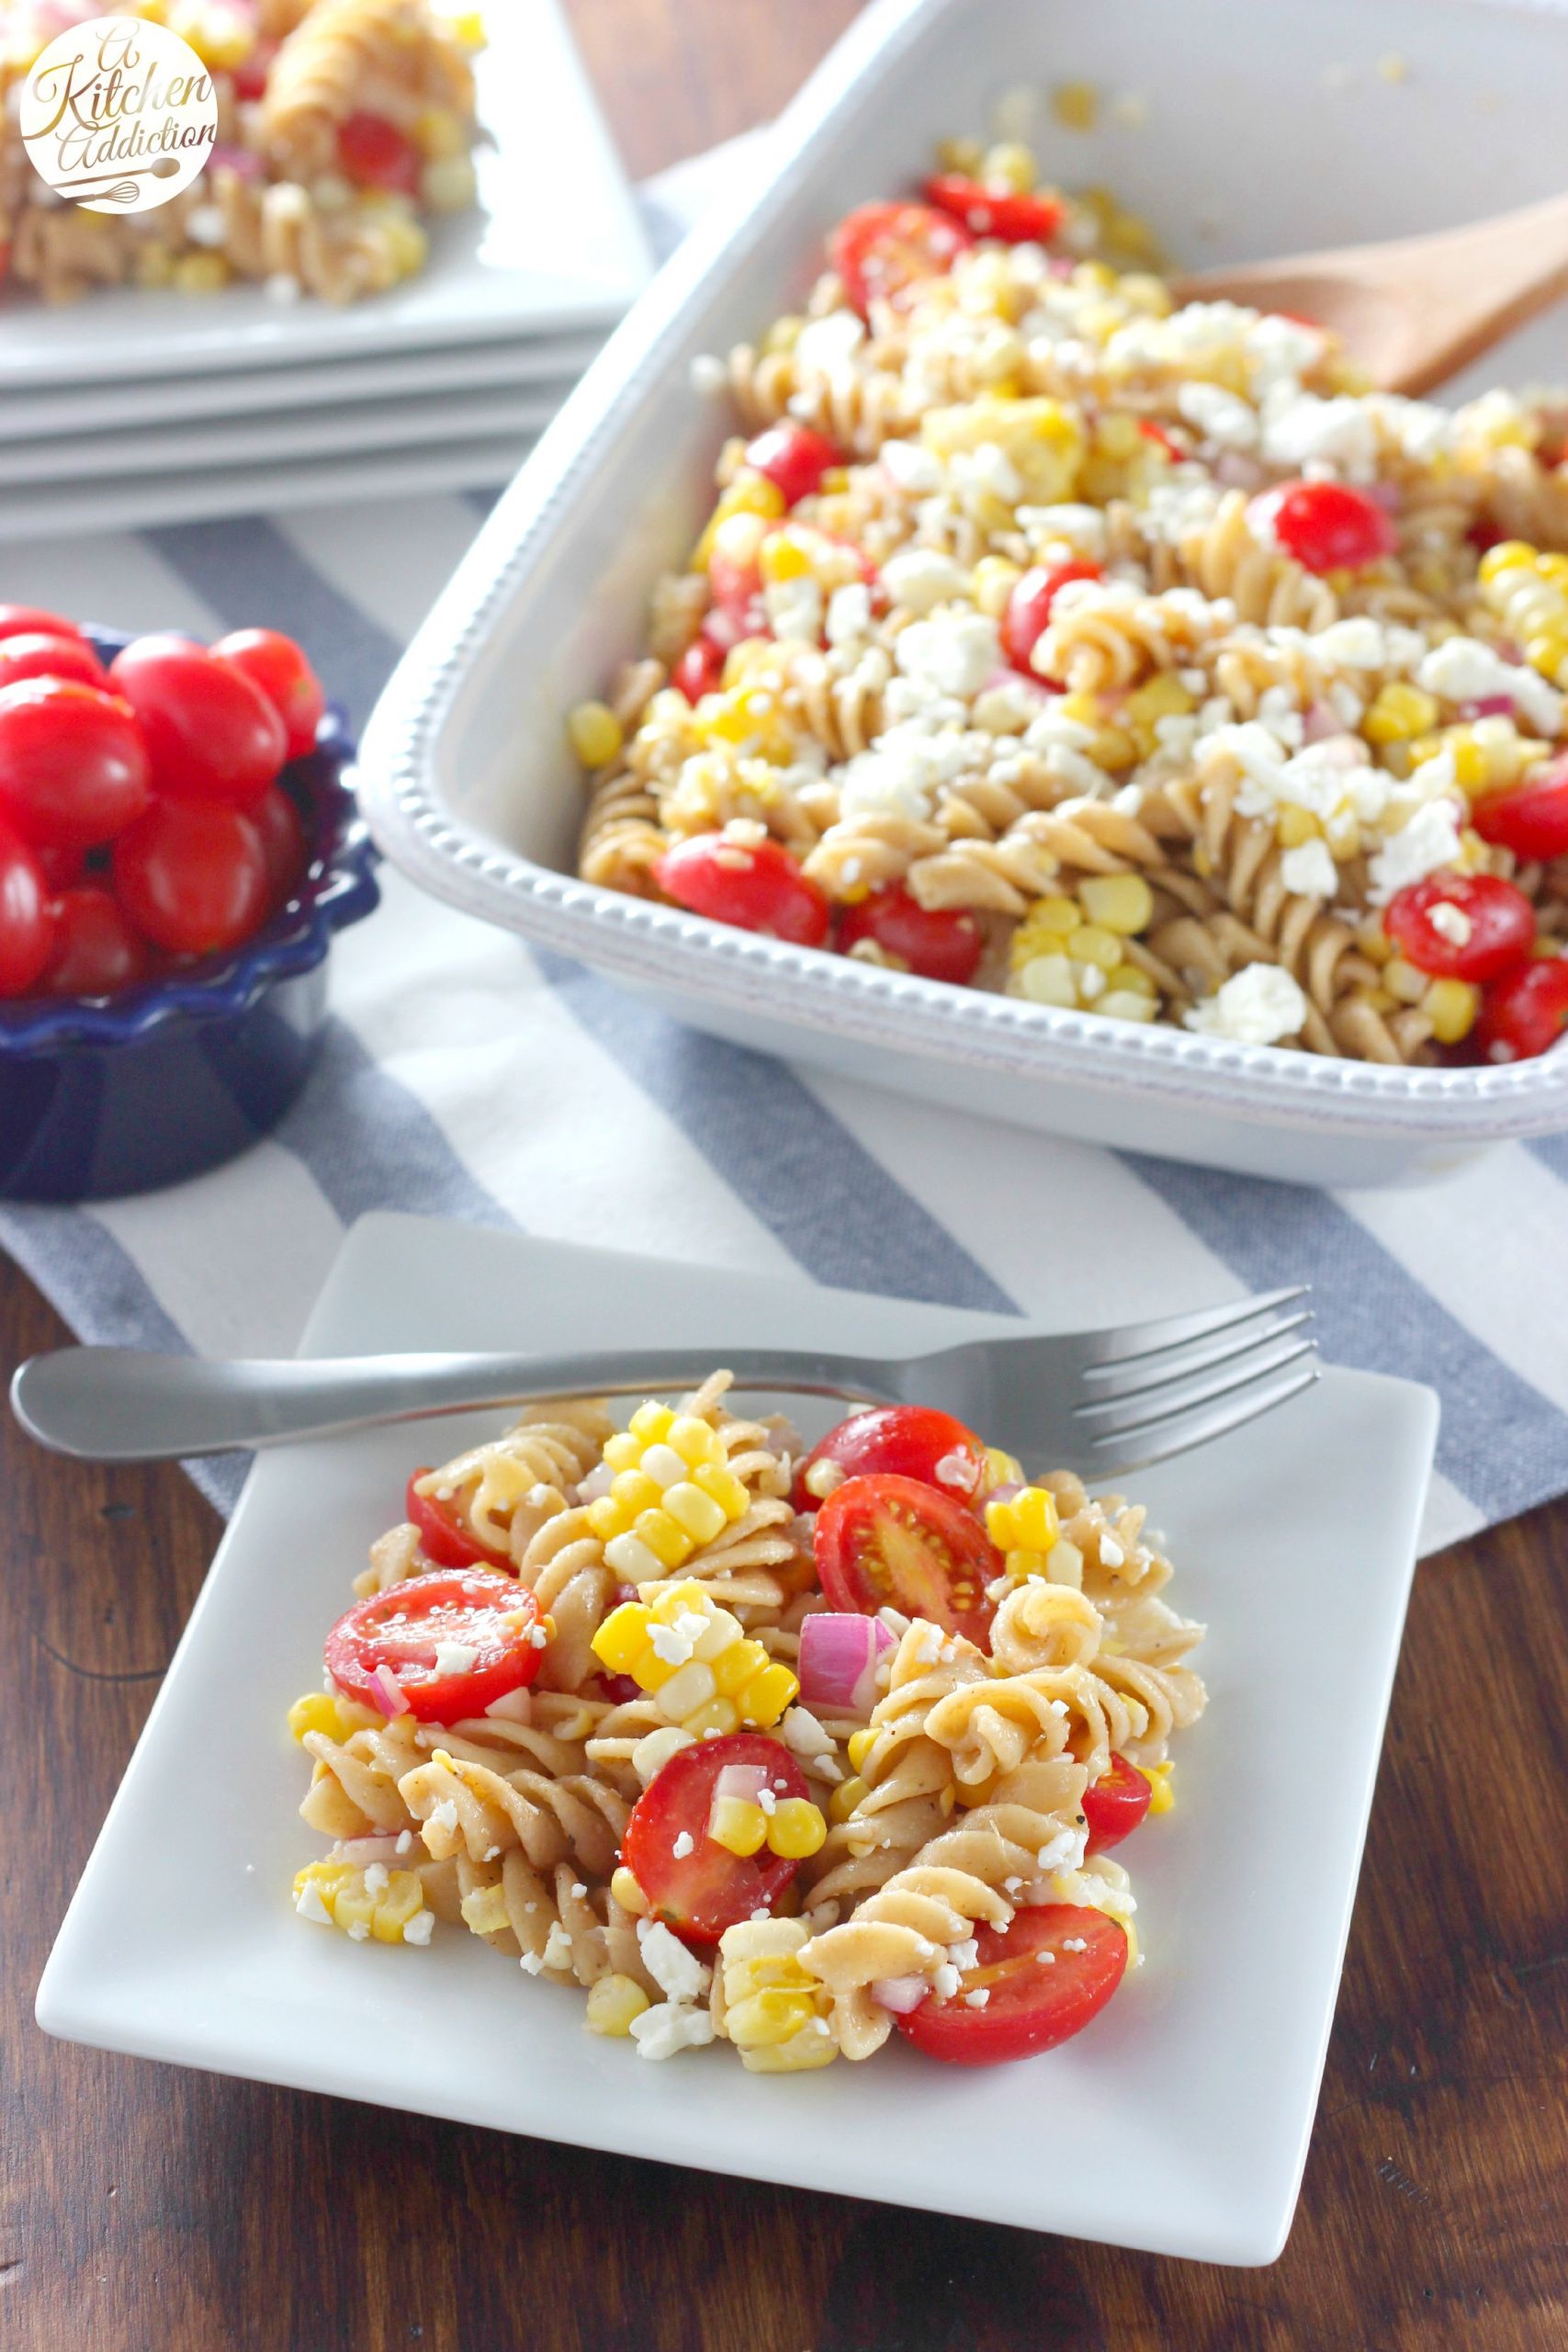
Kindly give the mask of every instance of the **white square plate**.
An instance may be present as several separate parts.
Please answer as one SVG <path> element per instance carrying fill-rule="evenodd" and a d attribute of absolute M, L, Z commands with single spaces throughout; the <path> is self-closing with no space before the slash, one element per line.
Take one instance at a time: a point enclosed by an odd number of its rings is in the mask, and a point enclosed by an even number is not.
<path fill-rule="evenodd" d="M 479 119 L 491 142 L 477 151 L 480 198 L 476 210 L 435 223 L 429 265 L 421 275 L 389 294 L 340 311 L 320 301 L 281 308 L 256 287 L 236 287 L 207 299 L 117 288 L 55 311 L 23 300 L 0 302 L 0 376 L 9 390 L 43 383 L 98 382 L 107 374 L 180 377 L 194 371 L 276 365 L 449 343 L 463 343 L 604 325 L 620 318 L 651 273 L 650 254 L 634 199 L 555 0 L 505 0 L 487 15 L 490 45 L 476 63 Z"/>
<path fill-rule="evenodd" d="M 321 1845 L 295 1816 L 307 1775 L 281 1720 L 291 1699 L 318 1681 L 322 1639 L 372 1539 L 396 1514 L 408 1470 L 496 1427 L 495 1414 L 365 1433 L 263 1456 L 254 1470 L 46 1968 L 37 2014 L 48 2031 L 113 2049 L 586 2145 L 1208 2260 L 1263 2264 L 1281 2250 L 1297 2193 L 1331 2020 L 1435 1437 L 1438 1404 L 1427 1389 L 1357 1373 L 1329 1370 L 1316 1388 L 1254 1428 L 1131 1482 L 1171 1542 L 1179 1602 L 1211 1628 L 1198 1660 L 1211 1689 L 1210 1712 L 1182 1744 L 1178 1807 L 1130 1852 L 1147 1962 L 1094 2029 L 1053 2054 L 994 2071 L 937 2071 L 901 2047 L 793 2082 L 748 2075 L 722 2050 L 657 2065 L 583 2030 L 581 1996 L 524 1978 L 475 1939 L 442 1928 L 427 1951 L 354 1945 L 299 1925 L 288 1900 L 291 1875 Z M 413 1348 L 623 1348 L 697 1341 L 714 1354 L 750 1341 L 897 1351 L 1017 1327 L 1001 1318 L 380 1215 L 355 1227 L 310 1322 L 306 1354 Z"/>

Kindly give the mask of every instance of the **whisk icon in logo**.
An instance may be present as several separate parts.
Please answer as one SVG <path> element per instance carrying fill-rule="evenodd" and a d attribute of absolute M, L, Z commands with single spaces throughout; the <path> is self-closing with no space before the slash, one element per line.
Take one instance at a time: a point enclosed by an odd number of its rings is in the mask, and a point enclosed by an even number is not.
<path fill-rule="evenodd" d="M 116 213 L 149 210 L 170 201 L 190 186 L 209 162 L 217 133 L 218 107 L 211 74 L 186 40 L 161 25 L 132 17 L 94 17 L 56 37 L 35 61 L 21 91 L 18 130 L 32 166 L 57 195 L 89 210 Z"/>

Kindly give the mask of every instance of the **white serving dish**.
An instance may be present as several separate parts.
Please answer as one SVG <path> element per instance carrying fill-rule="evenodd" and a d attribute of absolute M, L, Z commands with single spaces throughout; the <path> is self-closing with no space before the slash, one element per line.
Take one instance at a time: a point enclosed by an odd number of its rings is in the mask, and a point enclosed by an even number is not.
<path fill-rule="evenodd" d="M 1176 254 L 1210 262 L 1438 226 L 1553 193 L 1560 180 L 1560 94 L 1568 67 L 1568 19 L 1554 12 L 1466 0 L 1198 0 L 1174 16 L 1166 0 L 1111 0 L 1097 9 L 1037 0 L 879 0 L 857 21 L 779 125 L 753 200 L 699 229 L 616 334 L 477 542 L 397 672 L 366 739 L 363 791 L 378 838 L 416 880 L 463 908 L 616 975 L 686 1021 L 732 1039 L 932 1100 L 1100 1142 L 1291 1180 L 1358 1186 L 1438 1177 L 1500 1139 L 1568 1126 L 1568 1047 L 1529 1064 L 1479 1070 L 1391 1069 L 1059 1012 L 784 945 L 582 885 L 570 873 L 582 788 L 564 743 L 561 713 L 638 646 L 646 593 L 660 569 L 682 560 L 703 514 L 726 414 L 689 389 L 691 359 L 751 334 L 802 291 L 825 230 L 850 205 L 911 183 L 941 134 L 983 127 L 1001 90 L 1079 77 L 1146 98 L 1141 128 L 1107 120 L 1091 137 L 1043 127 L 1044 166 L 1071 183 L 1107 181 L 1159 224 Z M 1568 312 L 1521 338 L 1521 374 L 1568 377 Z M 1409 67 L 1398 83 L 1377 69 L 1394 55 Z"/>
<path fill-rule="evenodd" d="M 216 298 L 115 288 L 53 311 L 29 299 L 0 300 L 0 384 L 6 389 L 100 381 L 107 374 L 178 379 L 204 371 L 287 366 L 393 351 L 603 328 L 621 317 L 648 279 L 651 258 L 637 207 L 556 0 L 503 0 L 488 13 L 489 48 L 475 61 L 479 118 L 488 138 L 476 153 L 479 187 L 477 209 L 434 223 L 429 264 L 420 275 L 387 295 L 343 309 L 310 300 L 282 308 L 256 286 L 233 287 Z"/>
<path fill-rule="evenodd" d="M 1171 1544 L 1179 1603 L 1209 1627 L 1197 1661 L 1211 1688 L 1208 1713 L 1180 1743 L 1176 1811 L 1129 1846 L 1146 1962 L 1105 2017 L 1079 2040 L 1031 2063 L 971 2073 L 933 2068 L 899 2046 L 794 2084 L 746 2074 L 725 2051 L 652 2064 L 583 2030 L 580 1996 L 527 1980 L 470 1938 L 442 1928 L 426 1951 L 358 1948 L 293 1917 L 291 1877 L 322 1849 L 296 1815 L 309 1771 L 282 1724 L 289 1701 L 317 1681 L 324 1632 L 345 1606 L 367 1545 L 397 1513 L 410 1466 L 448 1455 L 504 1424 L 497 1412 L 368 1431 L 264 1454 L 253 1471 L 44 1972 L 37 2014 L 46 2030 L 109 2049 L 703 2168 L 1225 2263 L 1272 2261 L 1291 2225 L 1333 2012 L 1438 1422 L 1431 1392 L 1397 1380 L 1329 1368 L 1314 1389 L 1248 1429 L 1129 1482 Z M 606 1348 L 693 1344 L 723 1354 L 764 1332 L 777 1344 L 903 1353 L 1020 1327 L 1005 1318 L 561 1245 L 471 1227 L 377 1215 L 349 1235 L 307 1329 L 306 1355 L 407 1349 Z M 797 1412 L 808 1436 L 835 1418 L 820 1401 Z"/>

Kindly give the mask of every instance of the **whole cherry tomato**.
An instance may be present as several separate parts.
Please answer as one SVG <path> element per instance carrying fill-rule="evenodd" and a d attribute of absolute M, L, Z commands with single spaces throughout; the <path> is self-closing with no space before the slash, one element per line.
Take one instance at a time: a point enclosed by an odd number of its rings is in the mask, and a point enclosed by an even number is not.
<path fill-rule="evenodd" d="M 0 640 L 0 686 L 30 677 L 51 677 L 102 686 L 107 682 L 107 671 L 91 646 L 78 636 L 42 631 L 22 632 Z"/>
<path fill-rule="evenodd" d="M 265 865 L 269 905 L 279 905 L 291 896 L 303 873 L 308 857 L 304 827 L 295 801 L 281 785 L 273 785 L 245 814 L 260 838 Z"/>
<path fill-rule="evenodd" d="M 82 633 L 75 623 L 48 610 L 18 605 L 0 604 L 0 639 L 16 635 L 39 633 L 80 638 Z"/>
<path fill-rule="evenodd" d="M 956 257 L 974 243 L 970 232 L 947 214 L 934 208 L 905 200 L 869 203 L 848 214 L 830 233 L 828 245 L 829 263 L 841 279 L 850 303 L 865 318 L 874 297 L 901 308 L 919 283 L 949 272 Z"/>
<path fill-rule="evenodd" d="M 723 649 L 705 633 L 700 632 L 686 647 L 677 661 L 671 673 L 671 683 L 694 706 L 705 695 L 718 691 L 721 687 L 726 657 Z"/>
<path fill-rule="evenodd" d="M 318 729 L 326 707 L 326 695 L 300 646 L 286 635 L 261 628 L 234 632 L 220 640 L 212 649 L 214 656 L 237 671 L 259 690 L 284 723 L 287 738 L 287 755 L 290 760 L 303 756 L 315 748 Z"/>
<path fill-rule="evenodd" d="M 1557 956 L 1530 961 L 1491 983 L 1485 989 L 1472 1042 L 1483 1058 L 1500 1063 L 1538 1057 L 1556 1045 L 1568 1026 L 1568 958 Z"/>
<path fill-rule="evenodd" d="M 1362 569 L 1394 550 L 1397 537 L 1389 514 L 1376 500 L 1348 485 L 1333 481 L 1300 481 L 1268 494 L 1264 503 L 1278 543 L 1307 570 L 1319 574 L 1340 569 Z"/>
<path fill-rule="evenodd" d="M 55 933 L 51 954 L 39 984 L 42 992 L 61 996 L 99 998 L 132 985 L 148 975 L 149 953 L 111 890 L 91 883 L 66 889 L 54 900 Z"/>
<path fill-rule="evenodd" d="M 256 102 L 265 96 L 271 68 L 280 44 L 276 40 L 259 39 L 247 57 L 233 71 L 234 96 L 242 102 Z"/>
<path fill-rule="evenodd" d="M 839 921 L 838 945 L 847 954 L 859 941 L 870 940 L 887 956 L 917 975 L 964 986 L 972 978 L 984 949 L 984 937 L 972 914 L 956 910 L 923 909 L 901 884 L 885 887 L 845 910 Z"/>
<path fill-rule="evenodd" d="M 424 162 L 420 150 L 389 119 L 367 111 L 358 111 L 349 114 L 340 126 L 337 143 L 339 163 L 345 177 L 358 187 L 410 195 L 418 194 Z"/>
<path fill-rule="evenodd" d="M 1003 618 L 1001 633 L 1003 649 L 1012 667 L 1038 682 L 1040 675 L 1031 662 L 1033 649 L 1048 625 L 1053 605 L 1059 592 L 1073 582 L 1100 580 L 1101 568 L 1089 560 L 1073 560 L 1047 567 L 1038 566 L 1025 571 L 1013 586 Z"/>
<path fill-rule="evenodd" d="M 824 1436 L 800 1462 L 791 1499 L 797 1511 L 813 1511 L 833 1487 L 831 1482 L 813 1482 L 812 1474 L 819 1464 L 831 1464 L 840 1475 L 837 1482 L 881 1474 L 930 1485 L 966 1501 L 978 1495 L 987 1469 L 987 1450 L 981 1440 L 956 1418 L 931 1407 L 900 1405 L 873 1408 L 849 1417 Z"/>
<path fill-rule="evenodd" d="M 771 481 L 780 491 L 790 507 L 820 489 L 825 473 L 845 463 L 834 443 L 803 424 L 782 422 L 770 427 L 746 447 L 744 464 Z"/>
<path fill-rule="evenodd" d="M 1514 786 L 1479 797 L 1472 804 L 1471 822 L 1484 840 L 1506 847 L 1524 861 L 1551 860 L 1568 854 L 1568 756 L 1542 763 Z"/>
<path fill-rule="evenodd" d="M 150 796 L 148 753 L 132 712 L 118 695 L 77 682 L 28 677 L 0 689 L 0 814 L 31 842 L 84 849 L 115 836 L 144 810 Z"/>
<path fill-rule="evenodd" d="M 115 842 L 112 863 L 115 888 L 126 911 L 142 936 L 175 955 L 201 956 L 235 946 L 259 926 L 268 909 L 267 866 L 257 830 L 239 809 L 215 803 L 160 800 Z"/>
<path fill-rule="evenodd" d="M 977 237 L 1017 243 L 1048 241 L 1065 218 L 1066 207 L 1059 198 L 1044 194 L 1018 192 L 1003 185 L 989 186 L 962 175 L 946 174 L 927 180 L 922 192 L 929 202 L 953 217 Z"/>
<path fill-rule="evenodd" d="M 247 676 L 190 640 L 163 633 L 137 639 L 116 657 L 110 670 L 111 684 L 134 709 L 147 749 L 154 789 L 166 797 L 244 808 L 255 802 L 277 775 L 287 757 L 288 738 L 283 720 L 268 698 Z"/>
<path fill-rule="evenodd" d="M 38 983 L 50 959 L 56 925 L 42 872 L 25 840 L 0 823 L 0 998 L 25 995 Z"/>
<path fill-rule="evenodd" d="M 1435 976 L 1482 983 L 1495 978 L 1529 957 L 1536 934 L 1535 911 L 1529 899 L 1510 882 L 1486 876 L 1461 876 L 1445 871 L 1396 892 L 1384 910 L 1384 928 L 1411 966 Z"/>
<path fill-rule="evenodd" d="M 690 910 L 715 920 L 800 944 L 821 945 L 828 936 L 831 911 L 826 896 L 782 845 L 769 839 L 743 846 L 718 833 L 689 837 L 663 854 L 653 866 L 654 878 L 665 894 Z"/>
<path fill-rule="evenodd" d="M 1087 1853 L 1100 1853 L 1117 1846 L 1143 1823 L 1152 1801 L 1152 1786 L 1144 1774 L 1122 1756 L 1113 1753 L 1104 1772 L 1086 1789 L 1082 1806 L 1088 1828 Z"/>

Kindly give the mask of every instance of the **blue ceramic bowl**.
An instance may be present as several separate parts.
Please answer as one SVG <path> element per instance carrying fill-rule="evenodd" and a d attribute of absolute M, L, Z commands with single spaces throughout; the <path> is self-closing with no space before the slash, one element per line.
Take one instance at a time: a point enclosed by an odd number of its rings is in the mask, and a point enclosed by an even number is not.
<path fill-rule="evenodd" d="M 306 1080 L 325 1016 L 328 952 L 333 932 L 369 914 L 378 902 L 375 852 L 345 775 L 355 753 L 342 713 L 334 708 L 323 718 L 316 752 L 289 764 L 280 779 L 300 808 L 310 854 L 305 877 L 287 905 L 236 951 L 106 999 L 30 999 L 0 1003 L 0 1198 L 63 1202 L 130 1193 L 186 1179 L 231 1158 L 269 1131 L 294 1102 Z M 96 629 L 91 640 L 107 662 L 130 639 Z"/>

